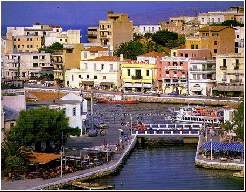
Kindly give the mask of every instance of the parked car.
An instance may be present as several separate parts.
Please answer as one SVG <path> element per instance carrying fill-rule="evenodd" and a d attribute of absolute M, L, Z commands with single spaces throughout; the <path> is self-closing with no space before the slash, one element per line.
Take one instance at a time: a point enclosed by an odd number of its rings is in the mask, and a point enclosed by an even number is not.
<path fill-rule="evenodd" d="M 179 94 L 175 92 L 171 92 L 173 93 L 168 93 L 168 95 L 174 96 L 178 96 Z"/>

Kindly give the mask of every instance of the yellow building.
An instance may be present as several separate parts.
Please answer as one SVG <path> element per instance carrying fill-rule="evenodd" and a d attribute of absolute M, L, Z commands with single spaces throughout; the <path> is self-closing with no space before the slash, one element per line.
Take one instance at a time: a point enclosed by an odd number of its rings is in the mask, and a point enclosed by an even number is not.
<path fill-rule="evenodd" d="M 84 49 L 82 44 L 67 44 L 63 46 L 63 50 L 64 68 L 65 70 L 70 69 L 79 69 L 80 67 L 81 51 Z"/>
<path fill-rule="evenodd" d="M 38 52 L 38 51 L 42 46 L 42 41 L 43 41 L 41 36 L 16 36 L 14 37 L 13 38 L 13 45 L 14 51 L 21 52 Z"/>
<path fill-rule="evenodd" d="M 142 62 L 132 61 L 121 65 L 122 77 L 121 75 L 122 81 L 122 87 L 124 91 L 132 90 L 133 91 L 144 91 L 149 90 L 154 88 L 154 84 L 156 77 L 156 64 L 150 64 L 146 62 Z"/>
<path fill-rule="evenodd" d="M 217 54 L 223 54 L 234 53 L 235 51 L 235 41 L 234 43 L 235 37 L 235 31 L 232 27 L 224 26 L 206 26 L 208 27 L 204 27 L 199 30 L 199 36 L 197 37 L 190 37 L 186 39 L 186 41 L 185 45 L 187 49 L 210 49 L 212 55 L 214 59 Z"/>

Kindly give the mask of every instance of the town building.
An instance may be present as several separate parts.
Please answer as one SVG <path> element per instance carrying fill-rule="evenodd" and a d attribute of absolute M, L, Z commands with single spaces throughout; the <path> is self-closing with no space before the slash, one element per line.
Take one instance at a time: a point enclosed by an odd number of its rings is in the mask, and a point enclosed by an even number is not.
<path fill-rule="evenodd" d="M 201 59 L 212 59 L 212 55 L 210 50 L 208 49 L 172 49 L 171 52 L 171 56 L 174 57 L 182 57 L 196 59 L 200 60 Z"/>
<path fill-rule="evenodd" d="M 215 86 L 216 82 L 216 62 L 213 60 L 191 60 L 189 61 L 188 80 L 188 89 L 189 95 L 197 95 L 212 96 L 212 90 Z"/>
<path fill-rule="evenodd" d="M 199 33 L 198 37 L 187 37 L 185 45 L 187 49 L 210 49 L 213 59 L 215 59 L 216 55 L 219 54 L 223 54 L 234 53 L 235 51 L 235 31 L 232 27 L 226 26 L 207 26 L 200 29 L 199 28 Z"/>
<path fill-rule="evenodd" d="M 4 67 L 4 78 L 7 79 L 15 79 L 26 80 L 40 77 L 43 74 L 52 74 L 53 72 L 53 66 L 51 65 L 50 58 L 50 53 L 44 53 L 40 52 L 42 53 L 26 53 L 10 54 L 6 55 L 6 59 L 3 63 Z"/>
<path fill-rule="evenodd" d="M 245 66 L 244 58 L 244 54 L 237 53 L 233 53 L 231 54 L 217 55 L 216 60 L 216 79 L 217 85 L 214 89 L 214 93 L 215 92 L 223 94 L 230 96 L 239 96 L 244 94 L 244 70 Z"/>
<path fill-rule="evenodd" d="M 198 22 L 196 17 L 185 16 L 182 16 L 178 17 L 171 17 L 169 20 L 169 21 L 160 22 L 161 28 L 162 30 L 166 30 L 172 32 L 179 33 L 177 34 L 182 34 L 186 36 L 190 36 L 194 34 L 199 28 L 199 22 Z"/>
<path fill-rule="evenodd" d="M 156 66 L 156 75 L 154 83 L 153 89 L 162 90 L 162 80 L 163 68 L 161 62 L 160 63 L 161 57 L 163 57 L 166 55 L 163 53 L 161 53 L 153 51 L 151 52 L 149 52 L 142 55 L 137 56 L 137 60 L 138 62 L 142 62 L 151 64 L 155 64 Z"/>
<path fill-rule="evenodd" d="M 98 57 L 105 56 L 110 56 L 110 52 L 108 48 L 106 48 L 99 46 L 91 46 L 93 47 L 89 47 L 81 51 L 81 61 L 86 60 L 94 59 Z"/>
<path fill-rule="evenodd" d="M 93 59 L 87 60 L 82 60 L 80 64 L 80 69 L 76 69 L 66 70 L 65 77 L 65 86 L 68 87 L 77 88 L 81 87 L 85 89 L 92 87 L 100 88 L 105 89 L 117 89 L 121 86 L 121 82 L 120 75 L 121 77 L 120 65 L 123 61 L 123 57 L 120 58 L 115 56 L 101 56 Z"/>
<path fill-rule="evenodd" d="M 244 54 L 244 44 L 245 32 L 244 27 L 234 27 L 235 31 L 235 53 L 239 53 Z"/>
<path fill-rule="evenodd" d="M 161 26 L 159 25 L 137 25 L 139 26 L 134 26 L 133 34 L 134 33 L 141 35 L 144 35 L 146 33 L 155 33 L 160 30 L 161 30 Z"/>
<path fill-rule="evenodd" d="M 64 81 L 64 56 L 63 52 L 65 51 L 62 50 L 58 50 L 54 52 L 51 55 L 51 65 L 53 65 L 54 71 L 53 69 L 54 80 L 56 81 L 60 81 L 58 82 L 63 83 Z"/>
<path fill-rule="evenodd" d="M 89 44 L 90 43 L 97 43 L 98 41 L 98 27 L 88 27 L 87 32 L 87 36 Z"/>
<path fill-rule="evenodd" d="M 129 18 L 127 14 L 119 13 L 115 13 L 111 11 L 109 11 L 107 15 L 107 20 L 100 20 L 99 23 L 99 32 L 98 30 L 99 41 L 103 47 L 108 47 L 111 51 L 115 51 L 120 45 L 121 44 L 129 41 L 133 39 L 133 22 L 129 20 Z"/>
<path fill-rule="evenodd" d="M 154 84 L 156 77 L 156 64 L 154 63 L 149 63 L 149 61 L 131 61 L 121 64 L 121 66 L 122 76 L 121 74 L 122 82 L 122 87 L 123 91 L 129 91 L 144 92 L 149 90 L 154 89 Z"/>
<path fill-rule="evenodd" d="M 161 58 L 161 63 L 162 69 L 160 77 L 162 78 L 162 92 L 165 93 L 172 93 L 174 92 L 178 94 L 187 94 L 188 90 L 188 63 L 190 59 L 191 58 L 179 57 L 167 57 L 167 56 Z"/>
<path fill-rule="evenodd" d="M 78 43 L 80 44 L 65 44 L 63 47 L 63 51 L 64 68 L 65 70 L 72 69 L 74 68 L 79 69 L 80 67 L 81 51 L 84 49 L 82 44 Z"/>

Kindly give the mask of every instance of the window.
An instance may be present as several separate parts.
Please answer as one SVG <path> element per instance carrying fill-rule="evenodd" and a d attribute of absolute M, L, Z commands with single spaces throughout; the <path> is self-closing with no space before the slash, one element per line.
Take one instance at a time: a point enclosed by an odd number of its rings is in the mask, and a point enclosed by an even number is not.
<path fill-rule="evenodd" d="M 33 63 L 33 67 L 38 67 L 38 63 Z"/>
<path fill-rule="evenodd" d="M 85 50 L 84 54 L 84 58 L 87 58 L 87 52 Z"/>
<path fill-rule="evenodd" d="M 87 63 L 84 63 L 85 70 L 89 69 L 88 68 L 88 67 Z"/>
<path fill-rule="evenodd" d="M 239 38 L 239 35 L 237 35 L 237 38 Z"/>
<path fill-rule="evenodd" d="M 238 47 L 239 43 L 237 42 L 235 42 L 235 47 Z"/>
<path fill-rule="evenodd" d="M 113 64 L 110 64 L 110 71 L 113 71 Z"/>
<path fill-rule="evenodd" d="M 217 49 L 214 49 L 214 53 L 217 53 Z"/>
<path fill-rule="evenodd" d="M 177 74 L 176 70 L 175 72 L 174 70 L 174 74 Z"/>
<path fill-rule="evenodd" d="M 67 39 L 65 39 L 65 42 L 67 42 Z"/>
<path fill-rule="evenodd" d="M 14 41 L 16 41 L 16 38 L 14 38 Z"/>
<path fill-rule="evenodd" d="M 214 18 L 212 18 L 212 23 L 214 23 Z"/>
<path fill-rule="evenodd" d="M 154 32 L 154 27 L 152 27 L 152 32 Z"/>
<path fill-rule="evenodd" d="M 10 126 L 11 128 L 14 127 L 14 123 L 10 123 Z"/>
<path fill-rule="evenodd" d="M 41 59 L 45 59 L 45 56 L 41 56 Z"/>
<path fill-rule="evenodd" d="M 217 41 L 214 41 L 214 45 L 217 45 Z"/>
<path fill-rule="evenodd" d="M 29 45 L 27 45 L 27 48 L 29 48 Z"/>
<path fill-rule="evenodd" d="M 20 41 L 20 38 L 18 38 L 18 41 Z"/>
<path fill-rule="evenodd" d="M 94 76 L 94 79 L 97 79 L 97 76 Z"/>
<path fill-rule="evenodd" d="M 143 28 L 145 32 L 145 27 L 143 27 Z"/>
<path fill-rule="evenodd" d="M 79 78 L 81 78 L 81 75 L 79 75 Z"/>
<path fill-rule="evenodd" d="M 198 49 L 198 45 L 196 45 L 196 49 Z"/>
<path fill-rule="evenodd" d="M 62 39 L 59 40 L 62 41 Z"/>
<path fill-rule="evenodd" d="M 18 48 L 20 48 L 20 45 L 18 45 Z"/>
<path fill-rule="evenodd" d="M 218 22 L 220 22 L 220 18 L 218 18 Z"/>
<path fill-rule="evenodd" d="M 38 59 L 38 56 L 33 56 L 33 59 Z"/>
<path fill-rule="evenodd" d="M 76 107 L 73 107 L 73 116 L 76 116 Z"/>
<path fill-rule="evenodd" d="M 180 56 L 183 57 L 183 53 L 181 53 Z"/>
<path fill-rule="evenodd" d="M 202 18 L 202 22 L 204 22 L 204 18 Z"/>
<path fill-rule="evenodd" d="M 82 116 L 83 113 L 83 102 L 81 102 L 80 105 L 80 110 Z"/>
<path fill-rule="evenodd" d="M 94 71 L 96 71 L 96 63 L 94 63 Z"/>
<path fill-rule="evenodd" d="M 106 76 L 103 76 L 103 79 L 106 79 Z"/>
<path fill-rule="evenodd" d="M 72 74 L 72 81 L 74 81 L 74 76 Z"/>
<path fill-rule="evenodd" d="M 30 38 L 30 41 L 32 41 L 32 38 Z"/>
<path fill-rule="evenodd" d="M 128 76 L 130 76 L 130 69 L 128 69 L 127 72 L 128 72 Z"/>
<path fill-rule="evenodd" d="M 238 48 L 235 48 L 235 53 L 238 53 Z"/>
<path fill-rule="evenodd" d="M 194 45 L 192 43 L 191 48 L 192 49 L 194 49 Z"/>
<path fill-rule="evenodd" d="M 16 48 L 16 45 L 14 45 L 14 48 Z"/>
<path fill-rule="evenodd" d="M 186 52 L 185 57 L 188 57 L 188 54 Z"/>
<path fill-rule="evenodd" d="M 34 46 L 30 45 L 30 49 L 31 48 Z"/>
<path fill-rule="evenodd" d="M 87 75 L 87 79 L 89 79 L 89 75 Z"/>
<path fill-rule="evenodd" d="M 27 41 L 29 41 L 29 38 L 27 38 Z"/>
<path fill-rule="evenodd" d="M 25 72 L 22 72 L 22 77 L 25 77 Z"/>
<path fill-rule="evenodd" d="M 149 76 L 149 70 L 146 70 L 146 76 Z"/>
<path fill-rule="evenodd" d="M 101 64 L 101 70 L 105 69 L 104 68 L 104 64 Z"/>
<path fill-rule="evenodd" d="M 176 56 L 176 52 L 173 52 L 173 56 L 175 57 Z"/>
<path fill-rule="evenodd" d="M 223 59 L 223 67 L 226 67 L 226 59 Z"/>

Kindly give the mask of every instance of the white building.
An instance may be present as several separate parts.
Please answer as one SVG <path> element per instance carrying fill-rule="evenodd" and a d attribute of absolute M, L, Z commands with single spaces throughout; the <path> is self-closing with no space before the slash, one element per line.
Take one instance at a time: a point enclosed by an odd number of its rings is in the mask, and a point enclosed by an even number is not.
<path fill-rule="evenodd" d="M 49 105 L 49 108 L 54 109 L 63 109 L 65 112 L 66 117 L 68 117 L 69 121 L 69 126 L 73 128 L 77 128 L 81 129 L 81 136 L 82 134 L 83 126 L 83 122 L 84 122 L 87 116 L 87 100 L 86 100 L 82 98 L 84 97 L 76 95 L 73 93 L 69 93 L 56 102 Z"/>
<path fill-rule="evenodd" d="M 244 44 L 245 32 L 244 27 L 234 27 L 235 29 L 235 53 L 239 53 L 243 54 L 244 52 Z"/>
<path fill-rule="evenodd" d="M 50 58 L 50 53 L 19 53 L 17 54 L 7 54 L 5 60 L 3 61 L 4 77 L 7 79 L 15 79 L 19 77 L 22 80 L 29 79 L 33 77 L 38 77 L 43 73 L 52 73 L 53 71 L 53 66 L 51 65 Z"/>
<path fill-rule="evenodd" d="M 124 60 L 114 56 L 102 56 L 94 59 L 81 61 L 80 66 L 80 70 L 76 69 L 67 70 L 65 74 L 65 86 L 70 87 L 77 88 L 81 87 L 86 88 L 94 86 L 95 87 L 99 87 L 107 89 L 119 88 L 121 86 L 120 75 L 120 65 L 122 62 Z"/>
<path fill-rule="evenodd" d="M 198 95 L 211 96 L 212 94 L 212 90 L 216 83 L 216 72 L 215 61 L 203 60 L 190 60 L 190 62 L 188 64 L 188 85 L 189 95 Z"/>
<path fill-rule="evenodd" d="M 134 32 L 138 34 L 144 35 L 146 33 L 154 33 L 160 30 L 161 30 L 161 26 L 159 25 L 137 25 L 139 26 L 134 26 Z"/>

